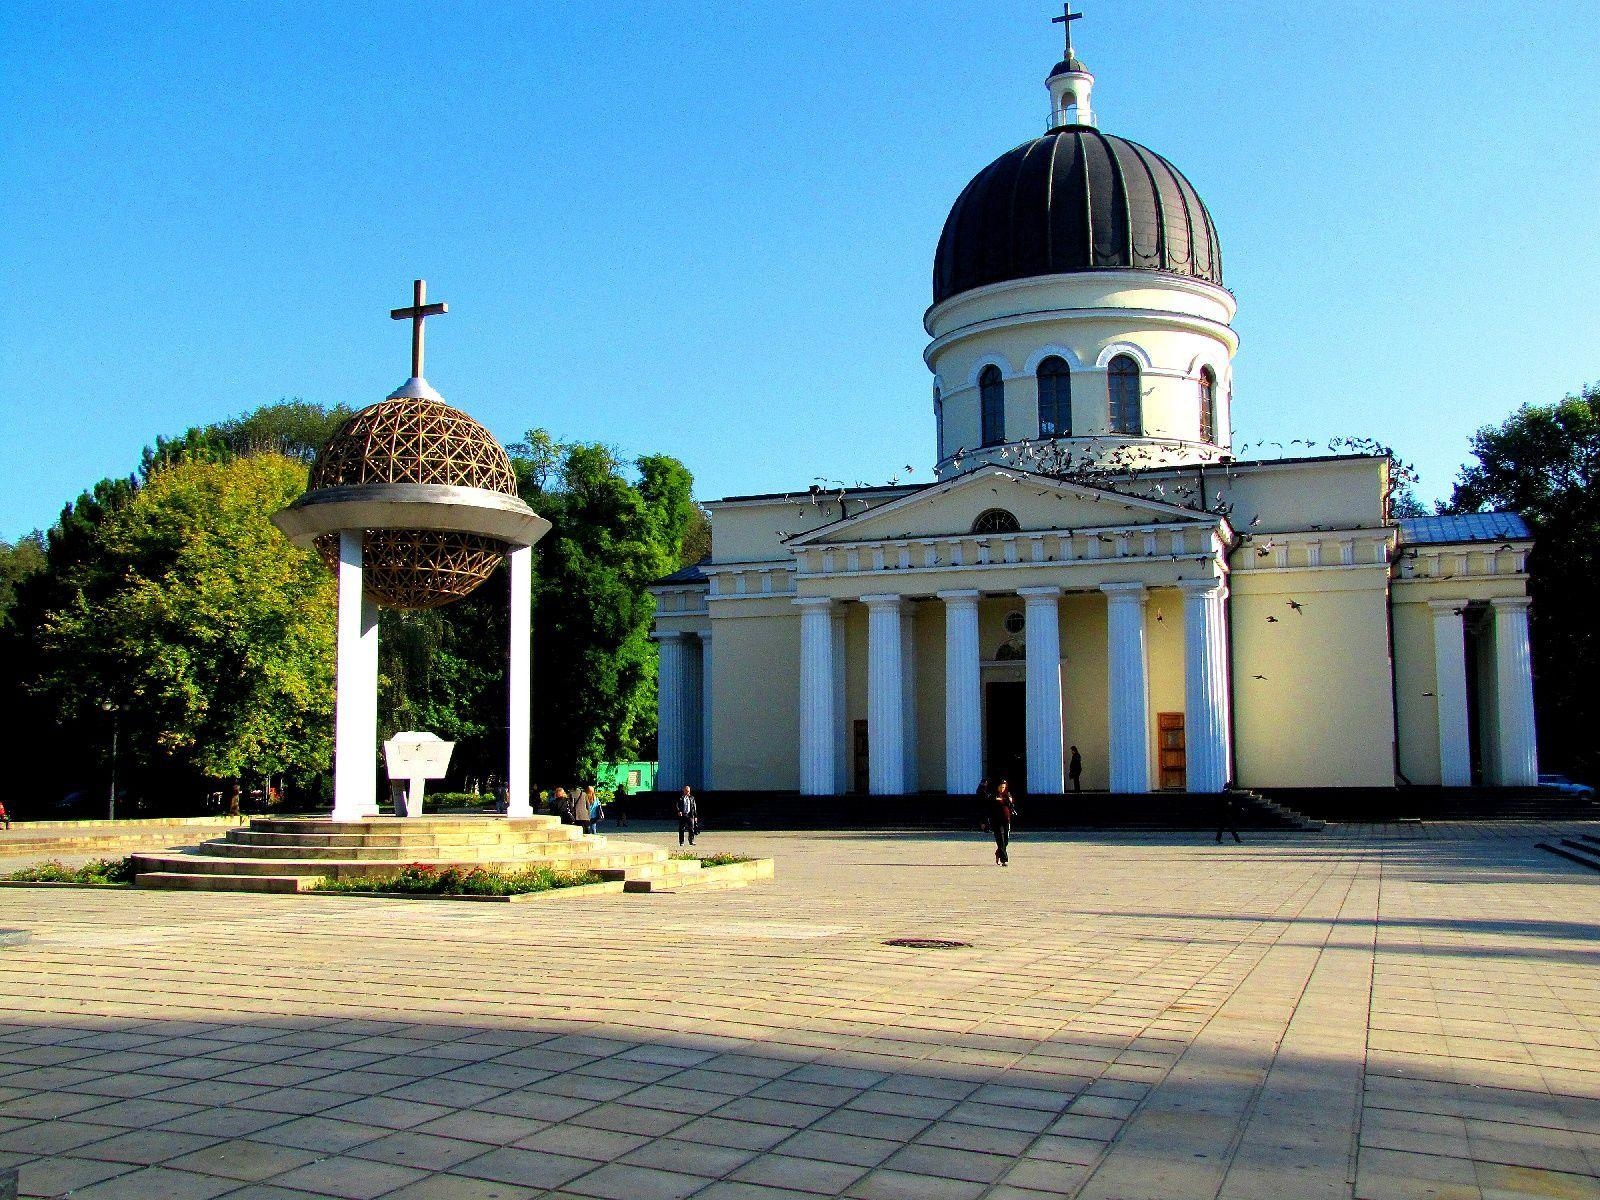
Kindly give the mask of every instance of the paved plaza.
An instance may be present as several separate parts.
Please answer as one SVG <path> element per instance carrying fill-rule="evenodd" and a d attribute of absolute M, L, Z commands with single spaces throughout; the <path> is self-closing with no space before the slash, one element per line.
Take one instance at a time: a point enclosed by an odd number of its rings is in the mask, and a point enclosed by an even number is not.
<path fill-rule="evenodd" d="M 787 1200 L 835 1194 L 867 1200 L 1041 1200 L 1045 1197 L 1600 1197 L 1600 876 L 1533 848 L 1550 829 L 1480 824 L 1259 836 L 1238 847 L 1180 835 L 1019 836 L 1007 871 L 980 834 L 708 834 L 701 847 L 774 856 L 778 879 L 731 893 L 556 898 L 519 905 L 188 893 L 0 890 L 0 928 L 30 931 L 28 942 L 0 950 L 0 1167 L 19 1166 L 23 1196 L 261 1200 L 511 1200 L 542 1195 L 614 1200 Z M 883 944 L 894 937 L 954 939 L 969 949 L 905 949 Z"/>

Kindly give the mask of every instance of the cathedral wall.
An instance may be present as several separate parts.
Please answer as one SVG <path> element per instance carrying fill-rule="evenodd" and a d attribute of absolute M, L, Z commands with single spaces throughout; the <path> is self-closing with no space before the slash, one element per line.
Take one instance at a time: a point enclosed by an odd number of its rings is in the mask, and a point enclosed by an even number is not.
<path fill-rule="evenodd" d="M 1307 531 L 1318 527 L 1329 530 L 1376 527 L 1383 524 L 1383 501 L 1388 467 L 1385 459 L 1366 457 L 1344 457 L 1305 463 L 1253 466 L 1233 472 L 1231 479 L 1225 468 L 1205 468 L 1206 491 L 1213 499 L 1219 490 L 1233 506 L 1230 519 L 1237 530 L 1259 535 L 1272 531 Z M 1259 525 L 1250 524 L 1259 516 Z"/>
<path fill-rule="evenodd" d="M 943 603 L 935 600 L 914 605 L 916 634 L 915 639 L 917 706 L 918 790 L 942 791 L 946 788 L 945 758 L 945 624 Z"/>
<path fill-rule="evenodd" d="M 1395 603 L 1393 609 L 1396 688 L 1400 770 L 1407 781 L 1419 785 L 1438 785 L 1441 781 L 1436 691 L 1436 661 L 1432 610 L 1424 603 Z"/>
<path fill-rule="evenodd" d="M 749 501 L 718 501 L 706 505 L 711 514 L 714 561 L 719 562 L 789 561 L 791 556 L 784 543 L 784 535 L 794 536 L 837 521 L 841 511 L 837 490 L 812 501 L 808 484 L 798 488 L 791 498 Z M 915 489 L 907 488 L 873 493 L 848 492 L 846 503 L 850 515 L 854 516 L 868 508 L 877 507 Z"/>
<path fill-rule="evenodd" d="M 713 660 L 713 777 L 719 790 L 797 790 L 798 785 L 800 623 L 798 613 L 784 601 L 756 601 L 741 605 L 741 616 L 719 617 L 713 622 L 715 649 Z"/>
<path fill-rule="evenodd" d="M 1234 574 L 1231 600 L 1237 781 L 1243 786 L 1308 787 L 1393 786 L 1394 725 L 1387 617 L 1387 565 Z M 1299 614 L 1288 606 L 1291 598 L 1306 607 Z"/>
<path fill-rule="evenodd" d="M 1069 755 L 1071 745 L 1078 745 L 1084 765 L 1082 785 L 1085 789 L 1103 789 L 1109 787 L 1109 668 L 1107 608 L 1103 594 L 1072 594 L 1064 597 L 1060 607 L 1063 656 L 1063 748 Z"/>

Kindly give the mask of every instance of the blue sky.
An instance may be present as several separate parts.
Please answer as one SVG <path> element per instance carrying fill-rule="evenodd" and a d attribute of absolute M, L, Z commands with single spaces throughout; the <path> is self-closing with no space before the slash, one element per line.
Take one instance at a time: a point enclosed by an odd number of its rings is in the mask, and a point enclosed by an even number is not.
<path fill-rule="evenodd" d="M 358 406 L 380 398 L 406 376 L 408 331 L 386 318 L 420 274 L 452 313 L 430 325 L 428 376 L 444 395 L 509 441 L 531 427 L 684 459 L 702 497 L 805 486 L 816 476 L 881 483 L 910 462 L 928 479 L 933 435 L 922 326 L 934 248 L 947 208 L 973 173 L 1043 128 L 1059 35 L 1046 2 L 545 4 L 9 2 L 0 14 L 0 267 L 0 539 L 51 523 L 63 503 L 100 476 L 128 472 L 151 439 L 285 397 Z M 1193 180 L 1215 215 L 1239 309 L 1235 430 L 1242 441 L 1375 435 L 1421 467 L 1425 497 L 1446 493 L 1474 428 L 1600 377 L 1600 91 L 1592 86 L 1600 23 L 1596 3 L 1210 3 L 1089 0 L 1077 45 L 1096 75 L 1100 125 L 1163 152 Z"/>

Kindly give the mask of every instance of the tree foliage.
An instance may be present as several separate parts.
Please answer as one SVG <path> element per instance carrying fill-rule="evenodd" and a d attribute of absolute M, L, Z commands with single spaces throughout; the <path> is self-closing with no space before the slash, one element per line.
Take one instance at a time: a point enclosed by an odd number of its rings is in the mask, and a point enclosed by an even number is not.
<path fill-rule="evenodd" d="M 1600 755 L 1592 734 L 1600 714 L 1594 681 L 1600 673 L 1600 385 L 1591 385 L 1555 404 L 1524 406 L 1499 425 L 1480 429 L 1471 440 L 1476 462 L 1463 468 L 1449 506 L 1455 513 L 1500 509 L 1518 512 L 1529 522 L 1537 542 L 1530 561 L 1536 688 L 1542 761 L 1591 781 L 1600 776 Z"/>
<path fill-rule="evenodd" d="M 18 585 L 46 568 L 45 539 L 41 533 L 36 532 L 19 539 L 15 544 L 0 541 L 0 625 L 6 623 L 15 601 Z"/>
<path fill-rule="evenodd" d="M 101 712 L 115 713 L 134 761 L 169 761 L 211 778 L 324 771 L 330 758 L 333 685 L 334 583 L 313 555 L 292 546 L 270 523 L 269 516 L 305 490 L 305 466 L 280 454 L 255 454 L 223 462 L 195 461 L 159 468 L 98 526 L 94 555 L 76 560 L 58 581 L 56 602 L 44 611 L 36 629 L 41 661 L 32 690 L 67 723 L 93 723 Z"/>
<path fill-rule="evenodd" d="M 656 654 L 649 637 L 654 608 L 647 584 L 677 569 L 694 511 L 689 472 L 675 458 L 645 455 L 632 464 L 638 478 L 629 479 L 627 466 L 610 447 L 583 443 L 561 444 L 536 429 L 511 450 L 524 497 L 554 528 L 540 544 L 535 587 L 535 664 L 534 715 L 536 769 L 541 779 L 557 782 L 592 778 L 601 762 L 633 759 L 655 734 Z"/>

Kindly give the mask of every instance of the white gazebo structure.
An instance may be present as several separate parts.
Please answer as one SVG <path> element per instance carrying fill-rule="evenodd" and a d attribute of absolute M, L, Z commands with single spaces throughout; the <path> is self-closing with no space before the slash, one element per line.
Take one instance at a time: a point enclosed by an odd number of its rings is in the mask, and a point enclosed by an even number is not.
<path fill-rule="evenodd" d="M 445 402 L 423 377 L 423 322 L 448 310 L 444 303 L 426 304 L 425 282 L 416 280 L 413 306 L 392 311 L 391 317 L 413 321 L 412 372 L 406 382 L 383 401 L 357 412 L 323 449 L 312 469 L 309 490 L 272 520 L 297 545 L 316 548 L 338 575 L 338 625 L 334 820 L 354 820 L 377 815 L 378 673 L 378 609 L 434 608 L 471 594 L 505 559 L 510 577 L 508 817 L 530 816 L 530 735 L 532 591 L 531 548 L 551 527 L 520 498 L 508 455 L 485 428 Z"/>

